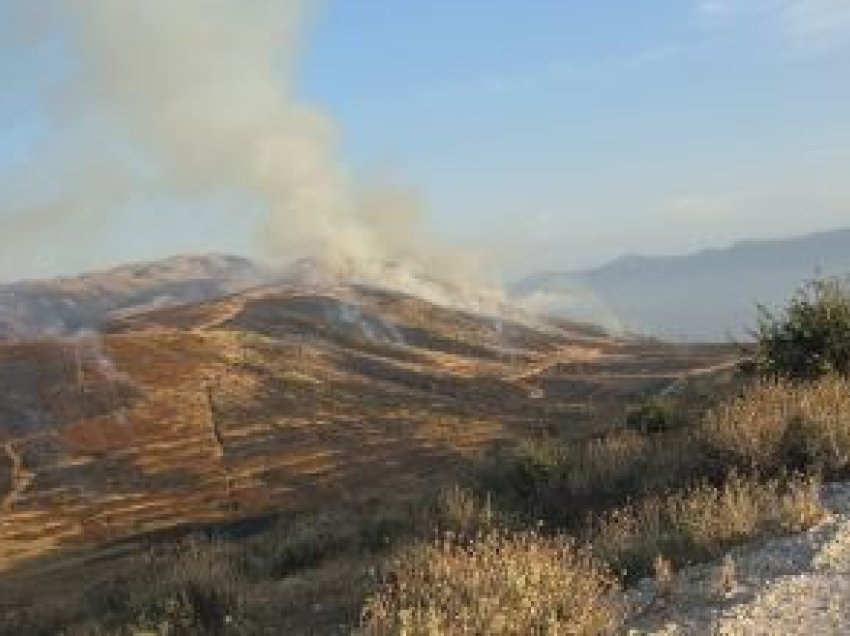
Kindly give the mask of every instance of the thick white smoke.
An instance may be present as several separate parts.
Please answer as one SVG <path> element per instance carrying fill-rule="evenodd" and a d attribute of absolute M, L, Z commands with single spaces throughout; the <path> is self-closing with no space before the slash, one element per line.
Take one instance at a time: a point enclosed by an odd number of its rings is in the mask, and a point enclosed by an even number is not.
<path fill-rule="evenodd" d="M 81 69 L 74 82 L 71 103 L 105 118 L 124 137 L 127 167 L 150 188 L 168 195 L 207 198 L 236 191 L 247 194 L 265 209 L 267 222 L 261 233 L 271 253 L 330 251 L 340 258 L 359 260 L 379 249 L 366 227 L 358 220 L 342 169 L 336 160 L 335 133 L 331 122 L 316 110 L 298 101 L 294 94 L 294 75 L 306 3 L 296 0 L 65 0 L 60 3 L 76 22 L 75 47 L 80 55 Z"/>
<path fill-rule="evenodd" d="M 265 258 L 285 262 L 306 255 L 316 256 L 355 278 L 403 289 L 439 301 L 474 306 L 481 301 L 470 284 L 473 260 L 439 249 L 420 235 L 421 204 L 416 196 L 403 187 L 356 188 L 349 182 L 337 154 L 337 138 L 333 123 L 317 109 L 300 101 L 295 93 L 300 38 L 313 7 L 309 0 L 36 0 L 30 4 L 21 0 L 20 11 L 43 33 L 60 31 L 66 45 L 67 79 L 48 94 L 54 139 L 36 165 L 15 179 L 15 187 L 0 188 L 0 207 L 6 214 L 4 242 L 36 244 L 42 235 L 62 225 L 65 244 L 54 249 L 97 249 L 98 232 L 128 209 L 143 210 L 161 201 L 184 202 L 196 209 L 229 203 L 231 214 L 261 213 L 256 242 Z M 168 231 L 170 218 L 153 219 L 151 242 Z M 198 230 L 211 219 L 199 212 Z M 453 280 L 453 285 L 435 284 L 435 280 Z"/>

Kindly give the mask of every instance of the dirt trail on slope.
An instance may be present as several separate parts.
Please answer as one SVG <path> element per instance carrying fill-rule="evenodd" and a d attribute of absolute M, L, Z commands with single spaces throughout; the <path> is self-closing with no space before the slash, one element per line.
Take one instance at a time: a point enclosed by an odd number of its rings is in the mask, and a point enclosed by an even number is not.
<path fill-rule="evenodd" d="M 552 354 L 548 355 L 533 365 L 505 378 L 507 382 L 521 383 L 541 375 L 560 364 L 580 362 L 593 362 L 603 355 L 599 348 L 569 345 L 571 346 L 561 347 Z"/>
<path fill-rule="evenodd" d="M 692 370 L 684 373 L 659 393 L 663 397 L 673 394 L 684 386 L 692 379 L 738 368 L 740 368 L 741 360 L 737 358 L 736 359 Z"/>
<path fill-rule="evenodd" d="M 825 520 L 805 533 L 741 548 L 732 552 L 735 565 L 735 584 L 727 599 L 713 600 L 712 582 L 717 574 L 718 564 L 689 568 L 676 575 L 672 597 L 663 603 L 654 598 L 651 582 L 644 582 L 631 592 L 634 602 L 644 609 L 644 615 L 632 625 L 631 634 L 667 636 L 693 636 L 710 634 L 719 636 L 828 635 L 850 635 L 850 482 L 825 486 L 822 499 L 830 514 Z"/>
<path fill-rule="evenodd" d="M 15 504 L 24 493 L 35 478 L 35 474 L 27 470 L 24 465 L 22 456 L 15 446 L 16 441 L 8 441 L 3 445 L 5 452 L 9 458 L 11 466 L 11 485 L 9 493 L 5 496 L 0 504 L 0 511 L 7 513 L 12 512 Z"/>

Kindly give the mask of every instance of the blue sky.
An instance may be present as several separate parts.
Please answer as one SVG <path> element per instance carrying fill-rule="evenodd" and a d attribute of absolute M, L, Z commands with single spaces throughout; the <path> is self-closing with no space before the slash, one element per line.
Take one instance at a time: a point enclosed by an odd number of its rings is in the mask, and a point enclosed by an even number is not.
<path fill-rule="evenodd" d="M 728 242 L 740 237 L 790 234 L 850 223 L 850 187 L 844 184 L 850 163 L 850 3 L 820 0 L 789 2 L 652 2 L 539 0 L 535 2 L 381 2 L 336 3 L 319 24 L 302 74 L 306 93 L 335 113 L 343 132 L 348 160 L 355 166 L 387 165 L 423 191 L 431 205 L 434 224 L 444 232 L 482 238 L 506 250 L 517 263 L 586 264 L 627 251 L 672 252 Z"/>
<path fill-rule="evenodd" d="M 590 266 L 626 252 L 671 253 L 726 244 L 740 238 L 780 236 L 850 225 L 850 4 L 845 0 L 659 0 L 654 2 L 546 0 L 327 0 L 305 29 L 297 73 L 298 96 L 333 116 L 344 162 L 355 178 L 384 174 L 416 190 L 426 203 L 426 224 L 441 240 L 479 249 L 499 272 L 512 276 L 533 268 Z M 0 184 L 11 166 L 35 160 L 51 125 L 41 114 L 42 87 L 63 74 L 63 47 L 51 42 L 26 49 L 0 46 Z M 165 235 L 140 232 L 139 210 L 121 217 L 103 260 L 135 258 L 183 249 L 247 249 L 246 217 L 208 224 L 218 229 L 198 234 L 187 221 Z M 88 265 L 88 261 L 60 251 L 52 268 Z M 15 0 L 0 0 L 0 20 L 9 21 Z"/>

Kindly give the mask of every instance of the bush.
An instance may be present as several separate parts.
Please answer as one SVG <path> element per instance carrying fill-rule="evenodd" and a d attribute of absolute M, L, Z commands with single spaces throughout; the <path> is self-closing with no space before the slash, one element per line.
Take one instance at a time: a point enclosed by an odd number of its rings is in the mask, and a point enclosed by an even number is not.
<path fill-rule="evenodd" d="M 850 380 L 830 374 L 812 383 L 795 384 L 786 379 L 760 380 L 741 396 L 724 404 L 708 413 L 701 428 L 701 434 L 707 448 L 725 462 L 764 472 L 775 472 L 785 467 L 823 471 L 828 475 L 840 474 L 850 468 Z"/>
<path fill-rule="evenodd" d="M 813 379 L 829 373 L 837 373 L 846 376 L 850 371 L 850 288 L 847 280 L 832 278 L 812 281 L 797 291 L 784 311 L 777 316 L 763 307 L 759 307 L 757 366 L 765 374 L 776 376 L 786 376 L 795 379 Z"/>
<path fill-rule="evenodd" d="M 644 434 L 662 433 L 671 430 L 681 423 L 671 407 L 659 399 L 655 398 L 646 401 L 640 405 L 629 410 L 626 416 L 626 428 Z"/>
<path fill-rule="evenodd" d="M 478 492 L 490 493 L 497 509 L 509 512 L 528 522 L 541 520 L 554 527 L 568 527 L 583 523 L 588 512 L 619 505 L 626 500 L 651 491 L 658 492 L 692 480 L 702 473 L 703 454 L 698 451 L 690 431 L 684 430 L 648 436 L 624 429 L 595 439 L 567 442 L 551 439 L 528 442 L 486 463 L 478 475 Z"/>
<path fill-rule="evenodd" d="M 157 555 L 145 578 L 126 588 L 125 607 L 135 615 L 132 630 L 154 628 L 176 636 L 201 633 L 212 634 L 236 633 L 242 617 L 244 582 L 234 567 L 224 544 L 193 537 L 179 543 L 172 553 Z"/>
<path fill-rule="evenodd" d="M 716 557 L 732 546 L 760 536 L 804 530 L 817 522 L 823 514 L 819 498 L 819 482 L 816 478 L 798 477 L 760 481 L 754 477 L 741 477 L 733 472 L 720 487 L 702 483 L 682 491 L 662 496 L 654 496 L 606 513 L 592 521 L 588 536 L 597 555 L 626 572 L 630 579 L 652 573 L 654 561 L 661 555 L 678 565 Z"/>
<path fill-rule="evenodd" d="M 479 498 L 472 490 L 456 485 L 454 487 L 443 489 L 438 493 L 432 514 L 437 528 L 443 531 L 451 532 L 457 535 L 469 537 L 493 529 L 498 522 L 505 523 L 505 519 L 498 519 L 489 494 Z"/>
<path fill-rule="evenodd" d="M 282 519 L 270 533 L 262 537 L 263 541 L 259 547 L 262 557 L 269 569 L 268 574 L 271 578 L 280 579 L 307 568 L 314 567 L 329 557 L 351 549 L 356 543 L 356 529 L 351 521 L 334 514 L 303 515 L 291 522 Z"/>
<path fill-rule="evenodd" d="M 490 533 L 470 542 L 451 535 L 410 549 L 395 561 L 386 583 L 364 606 L 361 635 L 445 636 L 460 634 L 515 635 L 594 635 L 615 633 L 625 617 L 624 603 L 616 577 L 587 551 L 565 537 L 543 537 L 535 532 L 517 534 Z"/>

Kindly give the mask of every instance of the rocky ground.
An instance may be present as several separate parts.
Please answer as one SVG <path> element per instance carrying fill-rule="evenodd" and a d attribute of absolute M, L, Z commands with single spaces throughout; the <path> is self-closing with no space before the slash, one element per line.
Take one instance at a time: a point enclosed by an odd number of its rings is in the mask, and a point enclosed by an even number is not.
<path fill-rule="evenodd" d="M 659 596 L 655 582 L 645 581 L 630 593 L 639 610 L 638 617 L 631 626 L 630 634 L 679 635 L 722 635 L 726 636 L 850 634 L 850 483 L 827 485 L 823 491 L 823 502 L 829 513 L 822 523 L 804 533 L 744 547 L 734 551 L 722 562 L 684 569 L 674 577 L 668 593 Z"/>

